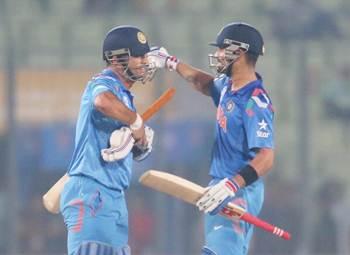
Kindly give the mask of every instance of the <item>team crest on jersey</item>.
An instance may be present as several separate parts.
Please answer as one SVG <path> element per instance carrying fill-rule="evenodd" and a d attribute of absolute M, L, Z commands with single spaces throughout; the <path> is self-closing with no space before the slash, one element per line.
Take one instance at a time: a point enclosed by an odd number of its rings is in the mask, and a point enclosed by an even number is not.
<path fill-rule="evenodd" d="M 226 108 L 227 112 L 230 112 L 234 109 L 235 105 L 233 101 L 234 100 L 229 100 L 226 105 Z"/>

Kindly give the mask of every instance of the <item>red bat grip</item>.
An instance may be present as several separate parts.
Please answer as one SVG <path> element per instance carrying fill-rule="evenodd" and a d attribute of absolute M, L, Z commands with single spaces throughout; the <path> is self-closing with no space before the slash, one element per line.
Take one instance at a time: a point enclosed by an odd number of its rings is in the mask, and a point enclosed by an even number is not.
<path fill-rule="evenodd" d="M 292 239 L 291 238 L 291 234 L 288 232 L 271 224 L 264 221 L 248 213 L 244 213 L 240 218 L 240 219 L 245 221 L 260 228 L 264 229 L 264 230 L 282 238 L 286 240 Z"/>

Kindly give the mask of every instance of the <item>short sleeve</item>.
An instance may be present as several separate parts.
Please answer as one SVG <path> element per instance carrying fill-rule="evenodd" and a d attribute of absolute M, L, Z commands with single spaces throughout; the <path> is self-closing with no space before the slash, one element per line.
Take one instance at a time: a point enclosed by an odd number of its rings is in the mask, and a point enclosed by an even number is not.
<path fill-rule="evenodd" d="M 96 79 L 92 85 L 91 83 L 90 92 L 91 103 L 94 105 L 94 100 L 95 102 L 96 97 L 102 93 L 106 92 L 110 92 L 116 96 L 117 98 L 121 97 L 120 94 L 119 84 L 115 83 L 112 83 L 107 80 L 100 78 L 101 79 Z"/>
<path fill-rule="evenodd" d="M 217 106 L 218 106 L 220 101 L 221 93 L 223 89 L 227 84 L 226 84 L 228 77 L 224 75 L 223 75 L 216 78 L 213 80 L 213 84 L 211 87 L 211 92 L 210 90 L 211 96 L 216 107 Z"/>
<path fill-rule="evenodd" d="M 92 92 L 91 90 L 91 94 L 93 101 L 94 101 L 96 97 L 100 94 L 104 92 L 111 91 L 112 93 L 112 90 L 110 86 L 106 83 L 98 83 L 94 85 L 93 84 Z"/>
<path fill-rule="evenodd" d="M 274 148 L 274 128 L 273 123 L 274 117 L 274 113 L 271 102 L 266 93 L 261 89 L 259 95 L 254 95 L 249 99 L 245 109 L 243 119 L 247 137 L 248 145 L 249 149 L 258 148 Z"/>

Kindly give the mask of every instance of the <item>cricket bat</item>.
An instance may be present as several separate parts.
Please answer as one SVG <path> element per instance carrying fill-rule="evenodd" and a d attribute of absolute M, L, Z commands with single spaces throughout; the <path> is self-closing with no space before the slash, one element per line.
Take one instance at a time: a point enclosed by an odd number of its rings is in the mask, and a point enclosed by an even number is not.
<path fill-rule="evenodd" d="M 69 178 L 68 174 L 64 174 L 42 197 L 44 207 L 50 212 L 54 214 L 58 214 L 60 210 L 60 195 L 63 189 L 65 184 L 68 182 Z M 166 104 L 172 99 L 176 91 L 174 87 L 168 89 L 155 101 L 150 105 L 142 115 L 142 117 L 145 122 L 151 118 L 156 113 Z"/>
<path fill-rule="evenodd" d="M 187 180 L 181 177 L 168 173 L 160 171 L 154 170 L 148 170 L 139 178 L 139 182 L 146 186 L 158 191 L 175 197 L 188 203 L 195 205 L 198 200 L 205 193 L 205 188 Z M 233 203 L 229 203 L 221 212 L 220 214 L 225 217 L 229 219 L 234 220 L 240 219 L 286 240 L 291 239 L 291 235 L 286 231 L 250 214 L 243 208 Z"/>

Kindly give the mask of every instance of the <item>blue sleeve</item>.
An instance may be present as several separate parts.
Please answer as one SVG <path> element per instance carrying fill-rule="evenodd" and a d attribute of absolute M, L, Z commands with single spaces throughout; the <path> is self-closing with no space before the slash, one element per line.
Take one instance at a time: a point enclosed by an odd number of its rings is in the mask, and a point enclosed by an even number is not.
<path fill-rule="evenodd" d="M 109 82 L 108 80 L 101 78 L 99 78 L 94 81 L 90 86 L 90 95 L 92 111 L 92 118 L 97 120 L 101 119 L 104 114 L 97 109 L 94 104 L 96 97 L 102 93 L 107 92 L 114 94 L 117 98 L 122 97 L 118 94 L 120 94 L 120 90 L 118 88 L 118 84 Z"/>
<path fill-rule="evenodd" d="M 266 98 L 267 102 L 263 103 L 255 101 L 252 97 L 248 102 L 246 106 L 243 118 L 244 123 L 244 127 L 246 131 L 247 138 L 248 144 L 249 149 L 258 148 L 274 148 L 274 129 L 273 124 L 274 114 L 273 109 L 271 103 L 267 97 Z"/>
<path fill-rule="evenodd" d="M 101 119 L 105 117 L 107 116 L 96 108 L 94 102 L 97 96 L 105 92 L 109 92 L 116 96 L 119 99 L 121 93 L 117 83 L 113 83 L 108 81 L 108 80 L 101 78 L 96 80 L 90 84 L 90 93 L 92 112 L 92 121 L 101 123 Z M 104 121 L 105 128 L 109 128 L 108 127 L 109 124 L 113 125 L 117 120 L 116 120 L 109 117 Z"/>
<path fill-rule="evenodd" d="M 120 91 L 119 86 L 121 85 L 117 83 L 113 83 L 108 80 L 101 78 L 97 79 L 96 79 L 92 85 L 91 83 L 92 88 L 91 89 L 91 98 L 93 103 L 95 99 L 99 94 L 106 92 L 110 92 L 114 94 L 118 99 L 121 99 Z"/>
<path fill-rule="evenodd" d="M 108 91 L 113 92 L 113 87 L 108 84 L 107 82 L 103 82 L 103 80 L 99 80 L 101 81 L 97 81 L 94 85 L 93 83 L 91 93 L 92 101 L 94 101 L 96 97 L 100 94 Z"/>
<path fill-rule="evenodd" d="M 226 85 L 226 80 L 227 80 L 226 76 L 221 76 L 213 80 L 213 83 L 210 90 L 211 96 L 216 107 L 219 105 L 220 98 L 221 96 L 221 92 Z"/>

